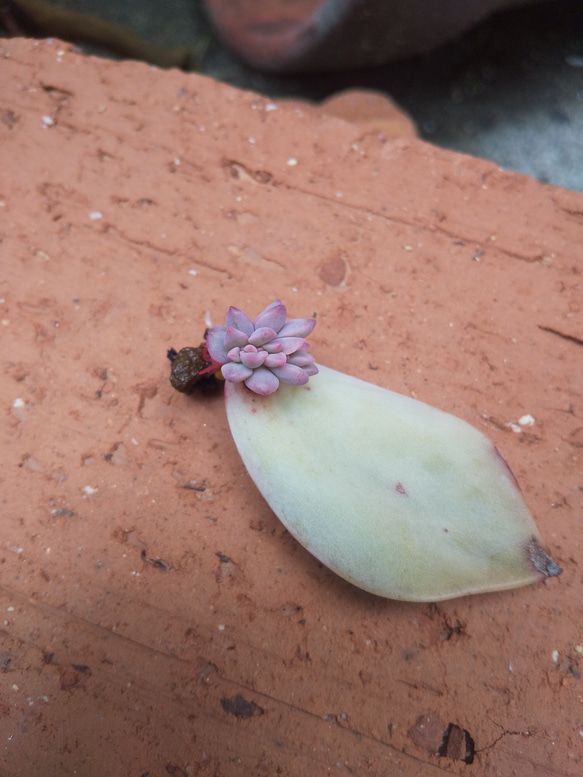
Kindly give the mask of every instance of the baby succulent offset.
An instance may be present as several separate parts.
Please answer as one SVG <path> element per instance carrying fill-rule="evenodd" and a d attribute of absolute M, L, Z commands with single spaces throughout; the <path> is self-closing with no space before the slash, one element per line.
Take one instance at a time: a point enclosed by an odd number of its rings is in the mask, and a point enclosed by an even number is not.
<path fill-rule="evenodd" d="M 207 349 L 214 362 L 222 366 L 221 372 L 225 380 L 232 382 L 244 382 L 249 389 L 263 396 L 267 396 L 275 392 L 281 383 L 292 385 L 306 384 L 310 376 L 318 373 L 313 356 L 308 353 L 309 345 L 305 339 L 312 332 L 316 322 L 312 319 L 294 319 L 286 322 L 287 310 L 280 300 L 276 300 L 263 311 L 253 322 L 245 312 L 234 307 L 229 308 L 226 318 L 226 326 L 213 327 L 207 334 Z"/>
<path fill-rule="evenodd" d="M 295 538 L 328 567 L 357 586 L 381 596 L 412 601 L 431 601 L 525 585 L 545 577 L 560 574 L 561 570 L 541 548 L 539 532 L 523 500 L 514 477 L 498 450 L 480 432 L 461 420 L 418 401 L 322 366 L 316 367 L 305 340 L 315 326 L 314 319 L 295 319 L 286 323 L 286 307 L 278 299 L 253 321 L 242 311 L 230 307 L 225 327 L 215 327 L 207 333 L 208 352 L 225 379 L 226 408 L 231 432 L 247 470 L 272 509 Z"/>

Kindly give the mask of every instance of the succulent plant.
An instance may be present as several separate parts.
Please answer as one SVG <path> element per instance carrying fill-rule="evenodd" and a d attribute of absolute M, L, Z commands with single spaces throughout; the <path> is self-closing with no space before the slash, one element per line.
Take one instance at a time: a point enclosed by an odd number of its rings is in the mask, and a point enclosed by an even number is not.
<path fill-rule="evenodd" d="M 247 387 L 260 395 L 267 396 L 275 392 L 281 383 L 295 386 L 306 384 L 310 376 L 318 372 L 313 356 L 308 352 L 309 346 L 305 338 L 312 332 L 316 323 L 314 319 L 294 319 L 286 322 L 287 310 L 280 300 L 276 300 L 252 321 L 246 313 L 235 307 L 230 308 L 226 317 L 226 326 L 214 326 L 207 334 L 207 349 L 213 361 L 221 365 L 221 372 L 225 380 L 232 382 L 244 382 Z"/>
<path fill-rule="evenodd" d="M 286 323 L 286 309 L 278 299 L 253 320 L 236 308 L 229 308 L 225 326 L 212 328 L 207 335 L 208 352 L 225 379 L 225 400 L 230 429 L 245 466 L 271 508 L 295 538 L 330 569 L 361 588 L 385 597 L 415 601 L 431 601 L 525 585 L 562 572 L 541 547 L 539 534 L 510 469 L 495 446 L 468 423 L 421 402 L 314 363 L 305 339 L 315 327 L 314 319 L 295 319 Z"/>

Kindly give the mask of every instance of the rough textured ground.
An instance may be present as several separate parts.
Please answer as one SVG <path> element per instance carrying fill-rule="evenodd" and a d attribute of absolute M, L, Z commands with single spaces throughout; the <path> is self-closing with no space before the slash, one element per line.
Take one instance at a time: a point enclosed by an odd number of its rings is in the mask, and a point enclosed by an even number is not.
<path fill-rule="evenodd" d="M 254 90 L 272 98 L 279 96 L 308 99 L 318 102 L 336 92 L 350 88 L 373 88 L 391 97 L 413 117 L 423 138 L 441 147 L 489 159 L 503 168 L 531 175 L 541 181 L 583 192 L 583 101 L 582 97 L 583 19 L 581 0 L 540 2 L 495 14 L 451 43 L 425 55 L 380 67 L 323 74 L 307 73 L 294 76 L 271 75 L 248 68 L 227 51 L 212 34 L 203 12 L 204 0 L 48 0 L 55 4 L 124 25 L 152 44 L 173 49 L 177 47 L 201 54 L 202 73 L 240 88 Z M 113 56 L 110 49 L 91 49 L 92 53 Z M 66 34 L 52 31 L 40 37 L 62 37 Z"/>
<path fill-rule="evenodd" d="M 438 775 L 575 777 L 582 773 L 582 513 L 581 258 L 583 197 L 411 139 L 395 140 L 329 116 L 270 101 L 193 75 L 77 56 L 67 44 L 14 40 L 1 42 L 0 121 L 1 472 L 0 596 L 0 736 L 3 775 L 298 775 Z M 497 444 L 512 467 L 552 554 L 565 571 L 560 578 L 519 590 L 425 606 L 382 600 L 351 587 L 321 566 L 288 535 L 251 484 L 229 435 L 222 400 L 186 398 L 170 389 L 166 348 L 198 344 L 209 316 L 217 324 L 231 303 L 257 313 L 276 296 L 285 300 L 291 316 L 318 315 L 312 347 L 318 361 L 429 402 L 474 424 Z M 451 757 L 434 755 L 450 723 Z M 519 432 L 510 427 L 527 413 L 537 421 Z M 472 765 L 462 761 L 472 739 L 476 753 Z"/>

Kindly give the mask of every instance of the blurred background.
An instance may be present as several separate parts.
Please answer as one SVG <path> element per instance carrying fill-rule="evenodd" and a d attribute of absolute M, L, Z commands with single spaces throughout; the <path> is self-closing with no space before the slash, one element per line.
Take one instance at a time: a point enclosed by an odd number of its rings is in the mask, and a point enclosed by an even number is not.
<path fill-rule="evenodd" d="M 65 38 L 93 55 L 117 58 L 139 58 L 164 66 L 177 66 L 275 98 L 282 97 L 318 102 L 346 88 L 375 89 L 389 96 L 414 119 L 420 137 L 436 145 L 491 160 L 502 168 L 529 174 L 540 181 L 583 192 L 583 1 L 559 0 L 529 4 L 495 12 L 449 42 L 423 53 L 376 67 L 287 74 L 264 72 L 246 65 L 226 47 L 211 24 L 203 0 L 0 0 L 0 34 Z"/>

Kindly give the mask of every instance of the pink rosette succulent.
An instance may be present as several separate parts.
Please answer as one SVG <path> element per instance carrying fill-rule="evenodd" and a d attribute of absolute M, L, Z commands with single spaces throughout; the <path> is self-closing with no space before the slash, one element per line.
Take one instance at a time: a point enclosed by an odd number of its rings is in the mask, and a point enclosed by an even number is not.
<path fill-rule="evenodd" d="M 275 392 L 281 383 L 292 385 L 302 385 L 308 382 L 309 377 L 319 373 L 313 357 L 309 352 L 309 345 L 305 338 L 314 330 L 316 319 L 293 319 L 286 322 L 287 312 L 285 305 L 277 299 L 252 321 L 245 312 L 235 307 L 230 307 L 226 317 L 226 326 L 215 326 L 207 332 L 206 346 L 214 364 L 221 367 L 221 372 L 225 380 L 236 383 L 243 382 L 252 391 L 266 397 Z"/>

